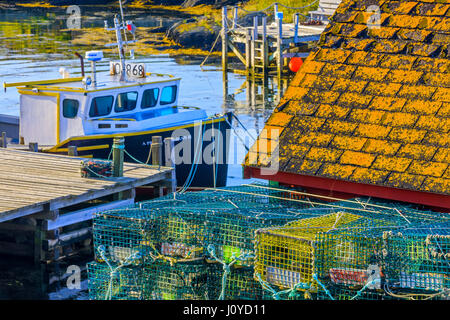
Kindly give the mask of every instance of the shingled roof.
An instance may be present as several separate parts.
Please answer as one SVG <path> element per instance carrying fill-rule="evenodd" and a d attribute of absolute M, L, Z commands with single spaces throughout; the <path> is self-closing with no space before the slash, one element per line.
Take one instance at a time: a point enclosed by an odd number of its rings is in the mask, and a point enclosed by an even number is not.
<path fill-rule="evenodd" d="M 361 183 L 449 195 L 450 191 L 450 51 L 450 0 L 393 1 L 343 0 L 320 39 L 318 49 L 311 53 L 291 83 L 280 103 L 266 123 L 265 131 L 247 155 L 245 166 L 256 167 L 268 166 L 274 149 L 279 146 L 279 170 L 285 172 Z M 370 5 L 378 5 L 381 11 L 379 28 L 369 28 L 367 22 L 372 13 L 366 12 Z M 272 129 L 279 129 L 281 133 L 279 141 L 269 141 L 268 146 L 258 149 L 258 145 L 265 145 Z M 248 155 L 257 158 L 257 163 L 250 163 Z"/>

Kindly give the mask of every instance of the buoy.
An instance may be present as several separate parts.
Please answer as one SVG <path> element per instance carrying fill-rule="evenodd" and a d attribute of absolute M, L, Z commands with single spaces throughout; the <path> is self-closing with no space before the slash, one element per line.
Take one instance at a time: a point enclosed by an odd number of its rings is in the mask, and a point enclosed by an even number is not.
<path fill-rule="evenodd" d="M 303 63 L 303 59 L 299 57 L 292 57 L 290 60 L 289 64 L 289 68 L 293 73 L 297 72 Z"/>

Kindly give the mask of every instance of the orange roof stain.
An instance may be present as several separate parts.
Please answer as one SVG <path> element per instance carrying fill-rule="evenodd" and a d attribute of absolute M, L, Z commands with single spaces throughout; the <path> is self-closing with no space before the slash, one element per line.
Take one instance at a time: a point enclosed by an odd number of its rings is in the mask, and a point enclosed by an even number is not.
<path fill-rule="evenodd" d="M 266 125 L 267 130 L 259 135 L 261 143 L 256 143 L 246 158 L 247 163 L 250 156 L 256 157 L 257 167 L 274 161 L 275 144 L 279 144 L 281 170 L 290 173 L 311 175 L 355 182 L 445 194 L 450 194 L 450 5 L 448 0 L 400 1 L 396 0 L 343 0 L 322 35 L 317 47 L 303 63 Z M 374 12 L 366 11 L 374 3 L 381 8 L 380 25 L 373 24 Z M 276 129 L 281 131 L 280 139 L 268 140 L 268 133 Z"/>

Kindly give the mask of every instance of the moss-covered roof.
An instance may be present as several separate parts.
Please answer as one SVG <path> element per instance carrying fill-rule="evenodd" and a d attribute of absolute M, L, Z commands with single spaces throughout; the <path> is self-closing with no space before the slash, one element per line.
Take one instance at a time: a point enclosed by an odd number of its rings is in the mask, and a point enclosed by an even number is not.
<path fill-rule="evenodd" d="M 343 0 L 320 39 L 318 49 L 311 53 L 293 80 L 265 127 L 266 132 L 258 137 L 259 141 L 251 148 L 244 165 L 256 167 L 269 166 L 274 149 L 279 146 L 279 170 L 292 173 L 444 194 L 450 193 L 450 10 L 450 0 L 393 1 L 387 0 Z M 373 13 L 367 13 L 367 7 L 377 4 L 380 8 L 380 26 L 373 28 L 366 23 Z M 280 130 L 280 139 L 267 144 L 272 129 Z"/>

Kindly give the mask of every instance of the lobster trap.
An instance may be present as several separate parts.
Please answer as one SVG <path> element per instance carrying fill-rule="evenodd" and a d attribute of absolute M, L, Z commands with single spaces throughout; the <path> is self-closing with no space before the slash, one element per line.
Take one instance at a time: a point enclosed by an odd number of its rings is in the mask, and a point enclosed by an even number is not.
<path fill-rule="evenodd" d="M 149 298 L 152 300 L 210 300 L 210 294 L 208 290 L 208 280 L 212 275 L 211 266 L 202 261 L 193 261 L 195 262 L 179 263 L 172 264 L 164 262 L 156 263 L 150 267 L 151 273 L 151 277 L 154 281 L 154 286 Z"/>
<path fill-rule="evenodd" d="M 87 264 L 88 278 L 88 282 L 89 300 L 148 300 L 154 284 L 150 276 L 150 270 L 146 268 L 126 266 L 113 271 L 106 263 L 91 262 Z"/>
<path fill-rule="evenodd" d="M 263 281 L 283 289 L 295 287 L 313 292 L 317 291 L 317 284 L 314 278 L 316 275 L 316 261 L 317 257 L 315 245 L 318 234 L 329 232 L 336 229 L 344 228 L 359 227 L 376 223 L 376 220 L 369 219 L 356 215 L 343 212 L 326 215 L 319 217 L 305 219 L 289 223 L 281 227 L 261 229 L 256 232 L 256 245 L 255 252 L 256 256 L 255 269 L 256 273 L 260 275 Z"/>
<path fill-rule="evenodd" d="M 386 243 L 384 254 L 383 256 L 386 279 L 385 289 L 386 293 L 400 299 L 450 299 L 450 223 L 443 223 L 426 226 L 418 226 L 406 228 L 398 232 L 384 232 L 383 237 Z"/>

